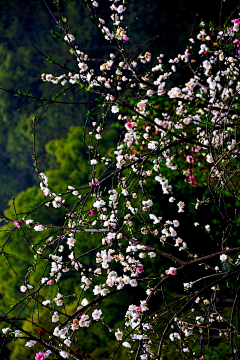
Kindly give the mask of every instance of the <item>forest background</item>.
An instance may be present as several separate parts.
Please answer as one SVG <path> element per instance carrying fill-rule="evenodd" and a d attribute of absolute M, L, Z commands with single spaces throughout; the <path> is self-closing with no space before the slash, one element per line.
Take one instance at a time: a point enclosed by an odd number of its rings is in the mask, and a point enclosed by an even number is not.
<path fill-rule="evenodd" d="M 55 23 L 42 0 L 31 1 L 27 0 L 0 0 L 0 25 L 1 32 L 0 45 L 0 87 L 9 91 L 1 90 L 0 107 L 0 213 L 13 214 L 13 196 L 18 211 L 23 213 L 37 204 L 41 196 L 39 192 L 39 180 L 33 166 L 32 123 L 32 119 L 43 111 L 42 100 L 23 106 L 30 101 L 23 96 L 14 96 L 12 92 L 29 93 L 39 98 L 51 99 L 54 95 L 54 88 L 42 82 L 41 73 L 61 74 L 61 70 L 47 59 L 48 55 L 61 64 L 68 65 L 72 56 L 66 50 L 63 44 L 50 34 L 50 29 L 56 30 Z M 173 57 L 182 52 L 200 20 L 219 22 L 219 12 L 221 1 L 211 1 L 203 0 L 198 3 L 192 0 L 135 0 L 136 11 L 129 11 L 128 19 L 131 29 L 130 40 L 126 46 L 129 50 L 134 50 L 142 43 L 158 35 L 150 49 L 154 57 L 163 52 L 167 59 Z M 70 105 L 53 103 L 41 118 L 36 131 L 37 138 L 36 147 L 39 169 L 48 175 L 54 185 L 57 192 L 69 185 L 76 186 L 80 183 L 88 182 L 88 169 L 84 162 L 84 156 L 80 139 L 81 131 L 88 105 Z M 78 0 L 66 0 L 71 32 L 81 45 L 82 50 L 95 58 L 104 58 L 111 48 L 110 44 L 104 40 L 91 18 L 84 1 Z M 30 256 L 29 251 L 16 235 L 9 251 L 9 260 L 14 259 L 14 265 L 17 270 L 17 275 L 7 262 L 1 264 L 0 303 L 0 313 L 4 314 L 19 295 L 19 287 L 24 278 Z M 91 337 L 82 340 L 82 348 L 93 357 L 97 354 L 103 360 L 113 344 L 105 344 L 104 333 L 91 327 Z M 26 348 L 26 354 L 21 352 L 17 343 L 8 344 L 11 352 L 5 351 L 0 359 L 24 359 L 31 358 L 31 349 Z M 104 145 L 106 149 L 112 149 L 117 133 L 117 129 L 111 128 L 109 123 L 109 130 Z M 229 15 L 239 1 L 224 1 L 222 17 Z M 124 292 L 118 300 L 118 310 L 121 314 L 121 305 L 124 301 Z M 175 76 L 176 83 L 184 76 L 183 72 Z M 78 100 L 87 99 L 85 94 L 78 93 Z M 69 279 L 69 286 L 74 286 L 74 279 Z M 0 234 L 1 242 L 5 235 L 3 230 Z M 19 255 L 25 260 L 25 264 L 20 262 Z M 119 353 L 119 359 L 124 358 L 124 354 Z M 58 212 L 53 219 L 57 223 Z M 153 261 L 149 266 L 155 266 Z M 47 2 L 51 8 L 51 2 Z"/>

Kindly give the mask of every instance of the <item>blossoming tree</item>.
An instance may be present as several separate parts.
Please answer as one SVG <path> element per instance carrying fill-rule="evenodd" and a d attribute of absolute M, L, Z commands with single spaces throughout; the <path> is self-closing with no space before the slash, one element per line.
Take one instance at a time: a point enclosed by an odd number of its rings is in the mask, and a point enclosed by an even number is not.
<path fill-rule="evenodd" d="M 101 4 L 90 0 L 86 2 L 92 17 L 104 37 L 115 48 L 106 59 L 92 59 L 76 45 L 77 41 L 69 29 L 67 16 L 57 0 L 58 17 L 52 14 L 62 33 L 53 34 L 63 41 L 74 58 L 71 70 L 62 67 L 64 72 L 59 76 L 43 73 L 41 77 L 47 86 L 61 83 L 63 91 L 51 100 L 43 99 L 47 106 L 54 102 L 64 102 L 63 97 L 73 89 L 85 91 L 91 98 L 82 137 L 89 167 L 89 183 L 74 187 L 69 183 L 57 194 L 38 163 L 35 148 L 35 134 L 40 118 L 33 121 L 34 149 L 34 162 L 45 201 L 21 216 L 15 211 L 13 218 L 3 217 L 3 221 L 12 225 L 7 238 L 1 246 L 2 255 L 6 255 L 4 249 L 16 232 L 21 232 L 22 239 L 31 249 L 35 259 L 19 289 L 24 295 L 1 319 L 3 337 L 7 339 L 24 339 L 25 346 L 36 348 L 35 359 L 56 358 L 82 359 L 84 355 L 79 351 L 79 331 L 84 330 L 87 337 L 92 326 L 107 327 L 110 339 L 115 341 L 115 349 L 110 356 L 113 360 L 123 348 L 129 359 L 168 359 L 175 352 L 180 359 L 220 359 L 224 353 L 225 358 L 238 359 L 240 355 L 239 338 L 239 258 L 240 248 L 238 240 L 239 216 L 239 97 L 240 91 L 239 72 L 240 41 L 239 30 L 240 18 L 236 10 L 220 29 L 201 21 L 198 36 L 190 39 L 187 47 L 173 59 L 165 62 L 163 53 L 153 60 L 150 51 L 143 51 L 145 44 L 131 53 L 127 52 L 126 43 L 131 40 L 124 18 L 127 7 L 126 0 L 109 1 L 110 13 L 101 14 Z M 131 304 L 126 298 L 124 319 L 117 325 L 106 322 L 109 299 L 122 291 L 128 291 Z M 111 123 L 117 129 L 118 137 L 114 150 L 107 149 L 103 155 L 99 149 Z M 54 223 L 42 223 L 41 208 L 46 208 L 50 214 L 62 210 L 61 218 Z M 20 315 L 32 307 L 37 308 L 38 318 L 28 317 L 33 329 L 26 328 Z M 182 84 L 169 87 L 174 73 L 183 69 L 188 76 Z M 41 273 L 38 286 L 31 284 L 31 277 L 40 267 Z M 91 246 L 86 252 L 79 252 L 78 244 L 86 240 Z M 25 232 L 41 235 L 41 241 L 30 241 Z M 74 277 L 78 287 L 68 288 L 69 277 Z M 45 320 L 43 326 L 37 324 L 43 312 Z M 37 211 L 37 220 L 32 220 Z"/>

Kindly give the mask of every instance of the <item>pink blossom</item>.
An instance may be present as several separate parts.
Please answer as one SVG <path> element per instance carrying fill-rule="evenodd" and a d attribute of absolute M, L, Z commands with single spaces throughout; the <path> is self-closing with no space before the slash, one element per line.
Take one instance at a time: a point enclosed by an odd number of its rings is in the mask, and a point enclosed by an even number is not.
<path fill-rule="evenodd" d="M 143 267 L 144 266 L 139 266 L 138 269 L 138 273 L 140 273 L 144 272 Z"/>
<path fill-rule="evenodd" d="M 181 244 L 183 240 L 179 237 L 176 238 L 176 243 L 180 244 L 180 242 Z"/>
<path fill-rule="evenodd" d="M 92 179 L 92 182 L 89 182 L 89 186 L 91 186 L 95 187 L 99 185 L 99 181 L 95 178 L 96 179 Z"/>
<path fill-rule="evenodd" d="M 141 310 L 141 307 L 136 307 L 135 311 L 136 309 L 136 312 L 141 312 L 142 308 Z"/>
<path fill-rule="evenodd" d="M 90 210 L 89 212 L 89 216 L 93 216 L 93 210 Z"/>
<path fill-rule="evenodd" d="M 176 268 L 172 267 L 170 267 L 168 271 L 168 275 L 176 275 L 177 273 Z"/>
<path fill-rule="evenodd" d="M 194 176 L 192 174 L 190 177 L 189 175 L 189 179 L 191 182 L 194 178 Z"/>
<path fill-rule="evenodd" d="M 189 57 L 189 49 L 186 49 L 184 56 L 185 54 L 185 57 Z"/>
<path fill-rule="evenodd" d="M 237 39 L 236 38 L 233 42 L 234 44 L 239 43 L 239 40 Z"/>
<path fill-rule="evenodd" d="M 139 111 L 144 111 L 146 106 L 146 102 L 147 104 L 148 100 L 141 100 L 137 105 L 137 106 L 139 109 Z"/>
<path fill-rule="evenodd" d="M 195 187 L 197 186 L 197 182 L 196 182 L 192 180 L 190 180 L 191 184 Z"/>
<path fill-rule="evenodd" d="M 240 24 L 240 19 L 235 19 L 231 20 L 232 23 L 236 24 Z"/>
<path fill-rule="evenodd" d="M 193 172 L 193 169 L 187 169 L 187 173 L 190 174 L 194 173 Z"/>
<path fill-rule="evenodd" d="M 193 163 L 194 161 L 194 160 L 193 156 L 189 155 L 188 155 L 186 160 L 188 161 L 186 162 Z"/>
<path fill-rule="evenodd" d="M 46 196 L 48 196 L 50 194 L 50 190 L 49 189 L 45 187 L 43 190 L 43 194 Z"/>
<path fill-rule="evenodd" d="M 20 228 L 20 224 L 16 221 L 14 221 L 14 225 L 18 228 Z"/>
<path fill-rule="evenodd" d="M 195 146 L 197 147 L 191 149 L 193 150 L 191 151 L 198 152 L 202 149 L 201 148 L 200 146 Z"/>
<path fill-rule="evenodd" d="M 53 282 L 52 278 L 51 280 L 47 281 L 47 285 L 49 285 L 53 283 Z"/>
<path fill-rule="evenodd" d="M 128 41 L 130 39 L 126 36 L 128 35 L 123 35 L 123 39 L 124 41 Z"/>
<path fill-rule="evenodd" d="M 36 360 L 41 360 L 45 359 L 45 354 L 42 352 L 40 352 L 36 354 L 35 359 Z"/>
<path fill-rule="evenodd" d="M 133 123 L 129 122 L 125 124 L 125 126 L 127 130 L 131 130 L 132 128 L 132 124 Z"/>

